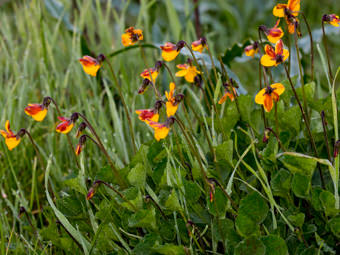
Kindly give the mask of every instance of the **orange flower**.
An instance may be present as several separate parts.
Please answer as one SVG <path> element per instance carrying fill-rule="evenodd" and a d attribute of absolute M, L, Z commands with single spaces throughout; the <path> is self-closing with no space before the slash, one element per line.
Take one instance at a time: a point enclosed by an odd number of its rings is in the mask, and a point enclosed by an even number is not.
<path fill-rule="evenodd" d="M 150 76 L 151 73 L 152 81 L 154 84 L 155 82 L 155 81 L 159 73 L 156 68 L 150 68 L 148 69 L 144 69 L 144 70 L 140 75 L 142 78 L 147 79 L 151 81 Z"/>
<path fill-rule="evenodd" d="M 254 57 L 254 55 L 258 53 L 259 50 L 258 43 L 256 40 L 254 43 L 245 47 L 244 51 L 246 56 L 249 56 Z"/>
<path fill-rule="evenodd" d="M 124 46 L 128 46 L 133 45 L 137 42 L 143 40 L 143 34 L 141 29 L 134 29 L 134 27 L 128 27 L 130 28 L 126 29 L 124 34 L 122 34 L 121 39 L 122 39 L 122 43 Z"/>
<path fill-rule="evenodd" d="M 180 71 L 176 72 L 175 76 L 178 77 L 184 77 L 187 82 L 192 83 L 194 82 L 194 78 L 198 75 L 196 74 L 201 74 L 201 72 L 197 70 L 197 68 L 190 63 L 189 65 L 187 64 L 181 64 L 177 65 L 177 68 L 181 69 Z"/>
<path fill-rule="evenodd" d="M 184 41 L 179 41 L 176 45 L 170 42 L 168 42 L 161 46 L 160 47 L 162 50 L 162 57 L 164 60 L 169 62 L 170 61 L 174 60 L 178 55 L 181 49 L 184 47 L 185 43 Z"/>
<path fill-rule="evenodd" d="M 233 91 L 234 93 L 231 92 L 229 88 L 227 88 L 224 95 L 222 97 L 218 102 L 219 104 L 223 104 L 227 99 L 229 97 L 231 101 L 234 101 L 235 96 L 237 95 L 236 92 L 235 88 L 233 88 Z"/>
<path fill-rule="evenodd" d="M 0 132 L 5 139 L 5 142 L 7 146 L 10 151 L 16 147 L 20 143 L 20 139 L 21 140 L 19 135 L 14 134 L 12 130 L 10 128 L 10 124 L 8 119 L 5 124 L 5 127 L 6 131 L 2 130 L 0 130 Z"/>
<path fill-rule="evenodd" d="M 84 56 L 83 58 L 79 59 L 79 61 L 83 67 L 83 70 L 88 74 L 95 77 L 98 71 L 101 66 L 101 61 L 90 56 Z"/>
<path fill-rule="evenodd" d="M 140 120 L 145 122 L 148 123 L 149 121 L 158 122 L 159 118 L 159 116 L 158 111 L 157 111 L 154 109 L 140 109 L 135 111 L 138 115 Z"/>
<path fill-rule="evenodd" d="M 273 9 L 273 15 L 277 17 L 281 18 L 286 16 L 288 12 L 292 14 L 293 16 L 297 17 L 300 10 L 300 0 L 288 0 L 288 3 L 286 4 L 277 4 Z"/>
<path fill-rule="evenodd" d="M 280 95 L 284 92 L 285 88 L 282 83 L 275 83 L 263 89 L 257 94 L 255 98 L 255 102 L 258 104 L 263 105 L 266 112 L 270 112 L 273 106 L 273 100 L 276 102 L 278 102 L 279 98 Z"/>
<path fill-rule="evenodd" d="M 176 83 L 171 82 L 170 85 L 170 92 L 165 91 L 165 94 L 168 101 L 166 103 L 166 108 L 167 116 L 169 117 L 174 116 L 179 106 L 179 104 L 182 100 L 184 96 L 183 94 L 179 94 L 174 96 L 175 84 Z"/>
<path fill-rule="evenodd" d="M 78 157 L 79 156 L 82 150 L 83 146 L 78 143 L 76 147 L 75 153 Z"/>
<path fill-rule="evenodd" d="M 298 25 L 298 21 L 297 17 L 299 13 L 300 9 L 300 0 L 288 0 L 288 4 L 278 4 L 274 7 L 273 11 L 273 15 L 277 17 L 284 17 L 288 26 L 288 30 L 291 35 L 295 32 L 295 29 Z"/>
<path fill-rule="evenodd" d="M 30 116 L 35 120 L 40 122 L 41 121 L 45 118 L 48 109 L 46 108 L 41 104 L 28 104 L 28 105 L 25 109 L 25 113 Z"/>
<path fill-rule="evenodd" d="M 272 66 L 276 66 L 285 61 L 289 56 L 289 51 L 283 48 L 283 43 L 281 39 L 276 43 L 275 47 L 275 51 L 274 48 L 272 46 L 268 45 L 265 46 L 265 50 L 266 54 L 261 57 L 261 64 L 264 66 L 268 67 Z"/>
<path fill-rule="evenodd" d="M 154 136 L 157 141 L 166 138 L 169 132 L 171 127 L 173 124 L 175 120 L 174 117 L 170 117 L 163 123 L 162 123 L 150 121 L 149 122 L 148 124 L 154 129 Z"/>
<path fill-rule="evenodd" d="M 274 27 L 269 29 L 265 26 L 260 26 L 260 28 L 265 34 L 270 42 L 274 44 L 280 39 L 284 36 L 284 32 L 283 32 L 282 28 L 278 27 L 280 20 L 278 19 Z"/>
<path fill-rule="evenodd" d="M 340 25 L 340 20 L 338 15 L 334 14 L 331 14 L 327 15 L 327 14 L 323 16 L 322 20 L 327 23 L 331 24 L 332 26 L 339 27 Z"/>
<path fill-rule="evenodd" d="M 198 40 L 193 42 L 192 42 L 191 46 L 193 51 L 197 51 L 201 53 L 202 53 L 204 49 L 208 49 L 208 47 L 207 43 L 206 38 L 203 37 Z"/>
<path fill-rule="evenodd" d="M 82 135 L 79 139 L 79 141 L 76 147 L 75 153 L 77 156 L 80 155 L 81 151 L 82 153 L 83 148 L 85 145 L 85 144 L 87 137 L 86 135 Z"/>
<path fill-rule="evenodd" d="M 77 113 L 73 113 L 71 117 L 72 118 L 58 117 L 58 119 L 62 122 L 57 125 L 56 130 L 57 132 L 65 134 L 69 133 L 72 129 L 74 125 L 74 122 L 78 119 L 78 115 Z"/>

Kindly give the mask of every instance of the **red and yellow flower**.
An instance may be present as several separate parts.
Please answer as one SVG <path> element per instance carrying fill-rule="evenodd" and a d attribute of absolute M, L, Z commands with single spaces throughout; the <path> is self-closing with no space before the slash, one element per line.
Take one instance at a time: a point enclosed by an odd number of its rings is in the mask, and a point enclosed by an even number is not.
<path fill-rule="evenodd" d="M 257 46 L 259 46 L 257 41 L 254 42 L 254 43 L 245 47 L 244 51 L 246 56 L 254 57 L 254 55 L 258 53 L 259 49 L 259 47 Z"/>
<path fill-rule="evenodd" d="M 153 109 L 140 109 L 135 111 L 138 116 L 140 120 L 145 122 L 148 123 L 149 121 L 158 122 L 159 118 L 159 114 L 157 110 Z"/>
<path fill-rule="evenodd" d="M 191 43 L 191 47 L 193 51 L 197 51 L 201 53 L 202 53 L 204 49 L 208 49 L 208 47 L 207 43 L 206 38 L 203 37 L 198 40 Z"/>
<path fill-rule="evenodd" d="M 79 141 L 77 145 L 75 150 L 75 154 L 78 156 L 82 152 L 83 148 L 85 145 L 87 137 L 86 135 L 82 135 L 79 139 Z"/>
<path fill-rule="evenodd" d="M 72 129 L 74 125 L 74 120 L 72 118 L 58 117 L 58 119 L 62 122 L 57 125 L 56 130 L 57 132 L 65 134 L 69 133 Z"/>
<path fill-rule="evenodd" d="M 165 95 L 168 101 L 166 103 L 166 108 L 167 116 L 169 117 L 174 116 L 179 106 L 179 104 L 185 96 L 181 94 L 175 95 L 174 96 L 175 86 L 176 88 L 175 83 L 171 82 L 169 88 L 170 86 L 170 91 L 165 91 Z"/>
<path fill-rule="evenodd" d="M 184 77 L 187 82 L 192 83 L 193 83 L 196 76 L 202 72 L 198 71 L 196 67 L 190 63 L 188 64 L 179 64 L 178 63 L 177 68 L 181 69 L 180 71 L 176 72 L 175 76 L 178 77 Z"/>
<path fill-rule="evenodd" d="M 130 27 L 126 29 L 124 34 L 122 34 L 121 39 L 122 39 L 122 43 L 124 46 L 128 46 L 133 45 L 137 42 L 143 40 L 143 33 L 141 29 L 135 29 L 134 27 Z"/>
<path fill-rule="evenodd" d="M 265 26 L 260 26 L 260 29 L 264 32 L 267 37 L 267 38 L 270 42 L 274 44 L 280 39 L 284 36 L 284 32 L 283 32 L 282 28 L 278 27 L 280 22 L 279 18 L 273 28 L 268 28 Z"/>
<path fill-rule="evenodd" d="M 154 129 L 154 136 L 157 141 L 166 138 L 169 133 L 170 129 L 173 124 L 175 120 L 173 117 L 169 117 L 164 123 L 162 123 L 150 121 L 149 122 L 148 124 Z"/>
<path fill-rule="evenodd" d="M 265 52 L 266 54 L 261 57 L 261 63 L 262 65 L 267 67 L 276 66 L 285 61 L 289 56 L 289 52 L 286 48 L 285 50 L 284 47 L 282 40 L 281 39 L 276 43 L 275 47 L 275 51 L 273 47 L 267 44 L 265 47 Z"/>
<path fill-rule="evenodd" d="M 334 14 L 329 14 L 324 15 L 322 19 L 323 21 L 324 22 L 333 25 L 331 26 L 339 27 L 340 25 L 340 20 L 338 15 Z"/>
<path fill-rule="evenodd" d="M 82 66 L 84 71 L 88 74 L 95 77 L 98 71 L 101 66 L 101 62 L 97 59 L 94 58 L 90 56 L 84 56 L 83 58 L 79 59 L 79 63 L 80 62 Z"/>
<path fill-rule="evenodd" d="M 48 109 L 46 108 L 41 104 L 28 104 L 28 105 L 25 109 L 25 113 L 30 116 L 35 120 L 40 122 L 41 121 L 44 119 L 47 114 Z"/>
<path fill-rule="evenodd" d="M 219 104 L 223 104 L 227 99 L 229 97 L 231 101 L 234 101 L 235 97 L 237 94 L 235 88 L 233 88 L 233 92 L 230 91 L 230 88 L 227 88 L 223 96 L 222 97 L 218 102 Z"/>
<path fill-rule="evenodd" d="M 159 73 L 157 69 L 155 68 L 147 68 L 149 69 L 145 69 L 140 75 L 142 78 L 147 79 L 153 82 L 154 84 Z M 150 75 L 151 73 L 151 77 L 150 79 Z"/>
<path fill-rule="evenodd" d="M 21 140 L 19 135 L 13 133 L 13 132 L 10 128 L 10 124 L 8 119 L 5 124 L 5 127 L 6 131 L 4 130 L 0 130 L 0 132 L 5 139 L 5 142 L 9 150 L 11 150 L 18 146 L 19 142 L 20 144 L 20 140 Z"/>
<path fill-rule="evenodd" d="M 170 42 L 168 42 L 161 46 L 160 47 L 162 50 L 162 57 L 165 61 L 169 61 L 168 62 L 173 60 L 177 57 L 180 52 L 180 51 L 184 46 L 184 42 L 182 41 L 180 41 L 176 44 L 174 44 Z"/>
<path fill-rule="evenodd" d="M 270 112 L 273 107 L 273 101 L 278 102 L 279 100 L 280 95 L 284 92 L 285 88 L 282 83 L 275 83 L 261 90 L 260 91 L 256 96 L 255 98 L 255 102 L 258 104 L 263 105 L 266 112 Z"/>
<path fill-rule="evenodd" d="M 298 24 L 298 20 L 297 17 L 299 13 L 300 9 L 300 0 L 288 0 L 288 4 L 277 4 L 273 9 L 273 15 L 280 18 L 284 17 L 288 26 L 288 29 L 289 33 L 293 34 Z"/>

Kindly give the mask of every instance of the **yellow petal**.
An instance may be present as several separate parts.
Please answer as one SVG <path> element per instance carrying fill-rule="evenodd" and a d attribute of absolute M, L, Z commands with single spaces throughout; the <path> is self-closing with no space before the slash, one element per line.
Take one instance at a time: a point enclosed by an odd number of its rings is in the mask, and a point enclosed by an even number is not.
<path fill-rule="evenodd" d="M 273 100 L 271 96 L 269 95 L 265 95 L 264 98 L 265 96 L 264 101 L 264 108 L 266 112 L 270 112 L 273 106 Z"/>
<path fill-rule="evenodd" d="M 123 33 L 121 37 L 123 46 L 126 46 L 124 47 L 131 45 L 132 45 L 132 41 L 130 35 L 127 33 Z"/>
<path fill-rule="evenodd" d="M 292 15 L 297 16 L 298 16 L 300 9 L 300 0 L 288 0 L 288 4 L 287 4 L 290 11 L 291 11 Z"/>
<path fill-rule="evenodd" d="M 3 130 L 0 130 L 0 132 L 5 139 L 7 136 L 7 132 Z"/>
<path fill-rule="evenodd" d="M 155 129 L 155 139 L 158 141 L 162 139 L 166 138 L 166 137 L 168 134 L 170 130 L 168 127 L 161 127 L 163 128 L 159 128 Z"/>
<path fill-rule="evenodd" d="M 11 138 L 7 138 L 6 137 L 5 142 L 9 150 L 11 150 L 15 148 L 20 142 L 20 138 L 18 139 L 15 137 L 9 137 Z"/>
<path fill-rule="evenodd" d="M 178 77 L 184 77 L 187 73 L 188 72 L 185 68 L 185 70 L 181 70 L 177 72 L 176 72 L 175 76 Z"/>
<path fill-rule="evenodd" d="M 195 47 L 192 43 L 191 47 L 192 45 L 192 49 L 193 51 L 197 51 L 201 53 L 202 53 L 204 48 L 202 45 L 203 44 L 200 44 L 196 46 Z"/>
<path fill-rule="evenodd" d="M 255 98 L 255 102 L 258 104 L 263 105 L 264 103 L 265 96 L 264 95 L 266 91 L 265 88 L 261 90 L 257 93 L 257 94 Z"/>
<path fill-rule="evenodd" d="M 223 104 L 226 100 L 228 95 L 226 92 L 218 102 L 218 104 Z"/>
<path fill-rule="evenodd" d="M 179 53 L 180 52 L 176 50 L 168 51 L 164 51 L 164 49 L 162 52 L 162 56 L 164 60 L 169 62 L 170 61 L 171 61 L 175 59 Z"/>
<path fill-rule="evenodd" d="M 283 61 L 286 61 L 288 59 L 289 55 L 289 51 L 287 49 L 283 49 L 283 55 L 282 53 L 283 59 Z"/>
<path fill-rule="evenodd" d="M 85 72 L 86 73 L 90 75 L 95 77 L 96 76 L 97 72 L 101 66 L 102 65 L 93 65 L 87 66 L 83 65 L 83 69 Z"/>
<path fill-rule="evenodd" d="M 175 106 L 170 102 L 166 102 L 166 107 L 167 117 L 169 117 L 175 115 L 176 112 L 179 106 L 179 104 L 175 105 Z"/>
<path fill-rule="evenodd" d="M 197 74 L 197 73 L 191 70 L 189 70 L 185 76 L 185 80 L 190 83 L 193 83 L 194 81 L 194 79 Z"/>
<path fill-rule="evenodd" d="M 284 9 L 288 6 L 285 4 L 277 4 L 273 9 L 273 15 L 277 17 L 284 17 Z"/>
<path fill-rule="evenodd" d="M 271 57 L 267 55 L 263 55 L 261 58 L 261 63 L 263 66 L 270 67 L 276 65 L 276 61 L 271 58 Z"/>
<path fill-rule="evenodd" d="M 270 85 L 270 86 L 275 89 L 274 92 L 279 95 L 281 95 L 285 90 L 285 88 L 283 84 L 279 83 L 277 83 Z"/>
<path fill-rule="evenodd" d="M 44 110 L 40 111 L 36 114 L 35 115 L 31 115 L 34 120 L 39 121 L 39 122 L 43 120 L 47 114 L 48 109 L 47 111 L 46 107 Z"/>

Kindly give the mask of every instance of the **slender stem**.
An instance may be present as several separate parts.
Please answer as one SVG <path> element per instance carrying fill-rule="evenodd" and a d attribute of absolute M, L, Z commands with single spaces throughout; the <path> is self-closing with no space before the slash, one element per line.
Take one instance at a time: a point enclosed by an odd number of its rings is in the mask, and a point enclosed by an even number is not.
<path fill-rule="evenodd" d="M 171 78 L 173 83 L 175 83 L 175 79 L 172 72 L 171 71 L 168 65 L 163 61 L 162 65 L 166 68 Z"/>
<path fill-rule="evenodd" d="M 329 141 L 327 131 L 327 123 L 325 119 L 325 114 L 323 110 L 321 113 L 320 112 L 322 122 L 324 137 L 327 151 L 328 159 L 331 163 L 332 162 L 331 158 L 331 154 L 329 146 Z"/>
<path fill-rule="evenodd" d="M 278 102 L 275 101 L 275 125 L 276 131 L 275 131 L 277 135 L 281 134 L 279 132 L 279 124 L 278 120 L 277 107 Z"/>
<path fill-rule="evenodd" d="M 201 36 L 201 27 L 200 22 L 199 5 L 199 0 L 193 0 L 194 6 L 195 23 L 195 29 L 197 37 L 200 38 Z"/>
<path fill-rule="evenodd" d="M 306 18 L 306 17 L 303 12 L 300 12 L 303 18 L 307 28 L 310 40 L 310 49 L 311 65 L 311 80 L 314 81 L 314 51 L 313 38 L 310 26 Z"/>
<path fill-rule="evenodd" d="M 137 151 L 136 144 L 133 129 L 132 123 L 129 111 L 126 103 L 121 89 L 117 78 L 113 70 L 111 63 L 109 61 L 105 61 L 108 65 L 112 75 L 115 84 L 120 96 L 125 112 L 126 116 L 128 121 L 131 138 L 134 152 L 134 155 Z M 150 78 L 152 81 L 152 77 L 150 73 Z"/>
<path fill-rule="evenodd" d="M 212 68 L 213 68 L 216 82 L 217 84 L 218 78 L 217 72 L 216 68 L 213 58 L 212 54 L 210 50 L 209 45 L 207 48 L 208 54 L 210 58 L 212 64 Z"/>
<path fill-rule="evenodd" d="M 80 165 L 76 154 L 75 155 L 75 150 L 72 143 L 71 138 L 69 133 L 66 134 L 67 137 L 67 141 L 69 145 L 69 147 L 70 147 L 75 160 L 78 168 L 80 169 Z M 58 106 L 58 105 L 54 99 L 50 97 L 48 97 L 54 105 L 56 109 L 59 116 L 62 116 L 61 112 Z"/>
<path fill-rule="evenodd" d="M 262 84 L 262 69 L 261 62 L 259 59 L 259 86 L 261 91 L 263 87 Z M 261 112 L 264 124 L 264 128 L 267 128 L 268 126 L 268 125 L 265 114 L 264 107 L 265 106 L 261 105 Z"/>
<path fill-rule="evenodd" d="M 329 52 L 328 48 L 327 37 L 325 32 L 324 23 L 322 20 L 322 27 L 323 37 L 323 41 L 326 52 L 327 59 L 328 63 L 328 68 L 330 81 L 332 84 L 333 80 L 332 70 L 331 68 Z"/>
<path fill-rule="evenodd" d="M 97 180 L 94 182 L 94 186 L 96 184 L 103 184 L 113 191 L 117 194 L 124 200 L 136 211 L 138 211 L 136 207 L 119 191 L 112 186 L 106 182 L 101 180 Z"/>
<path fill-rule="evenodd" d="M 298 45 L 298 38 L 296 28 L 295 30 L 294 37 L 294 41 L 297 57 L 299 69 L 300 79 L 301 86 L 302 90 L 303 102 L 304 109 L 308 122 L 309 122 L 308 112 L 307 107 L 306 93 L 305 92 L 304 81 L 302 67 L 300 56 L 300 53 Z"/>
<path fill-rule="evenodd" d="M 166 216 L 161 208 L 158 204 L 150 195 L 146 195 L 145 198 L 146 201 L 152 201 L 152 202 L 156 207 L 159 211 L 164 219 L 167 220 L 168 220 L 167 216 Z"/>
<path fill-rule="evenodd" d="M 84 136 L 90 139 L 95 145 L 101 149 L 101 148 L 98 142 L 90 136 L 86 134 L 85 134 L 81 136 Z"/>
<path fill-rule="evenodd" d="M 45 170 L 45 166 L 43 161 L 41 157 L 41 155 L 38 148 L 31 135 L 26 129 L 23 129 L 25 133 L 23 134 L 26 134 L 29 138 L 29 139 L 31 142 L 35 151 L 39 161 L 42 169 Z"/>
<path fill-rule="evenodd" d="M 209 73 L 208 69 L 205 62 L 203 58 L 201 60 L 203 64 L 205 71 L 206 71 L 209 83 L 208 82 L 207 87 L 206 91 L 207 90 L 212 102 L 215 113 L 217 113 L 217 110 L 213 95 L 214 91 L 214 84 L 211 79 Z M 217 83 L 217 80 L 216 81 Z"/>
<path fill-rule="evenodd" d="M 318 154 L 315 142 L 311 132 L 309 124 L 307 120 L 307 118 L 300 101 L 297 94 L 294 86 L 288 72 L 287 66 L 283 63 L 285 71 L 293 92 L 295 97 L 297 101 L 305 123 L 308 133 L 310 140 L 311 145 L 314 151 L 315 156 L 318 157 Z M 319 172 L 323 188 L 325 188 L 325 183 L 323 175 L 321 169 L 320 165 L 318 163 Z"/>
<path fill-rule="evenodd" d="M 95 130 L 84 115 L 80 113 L 77 113 L 84 121 L 90 130 L 91 132 L 95 137 L 100 148 L 104 154 L 108 161 L 110 166 L 111 167 L 116 178 L 119 183 L 122 187 L 126 187 L 126 184 L 121 177 L 118 170 L 111 159 L 103 144 L 101 140 L 97 134 Z"/>
<path fill-rule="evenodd" d="M 278 142 L 281 149 L 285 152 L 286 150 L 279 137 L 277 133 L 272 130 L 271 128 L 267 127 L 266 129 L 268 130 L 274 135 Z"/>

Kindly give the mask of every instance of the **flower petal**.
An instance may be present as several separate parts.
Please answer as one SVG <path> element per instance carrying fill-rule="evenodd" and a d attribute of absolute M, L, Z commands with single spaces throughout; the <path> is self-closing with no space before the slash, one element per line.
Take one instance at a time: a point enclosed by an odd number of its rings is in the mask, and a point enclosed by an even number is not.
<path fill-rule="evenodd" d="M 267 55 L 263 55 L 261 58 L 261 63 L 263 66 L 270 67 L 276 65 L 276 61 L 271 58 L 273 57 L 270 57 L 270 56 L 266 54 Z"/>
<path fill-rule="evenodd" d="M 279 95 L 281 95 L 285 90 L 285 88 L 283 84 L 279 83 L 275 83 L 275 84 L 270 85 L 274 90 L 275 88 L 274 92 Z"/>
<path fill-rule="evenodd" d="M 265 94 L 266 91 L 265 88 L 263 89 L 261 89 L 257 94 L 255 98 L 255 102 L 258 104 L 259 104 L 263 105 L 264 104 Z"/>

